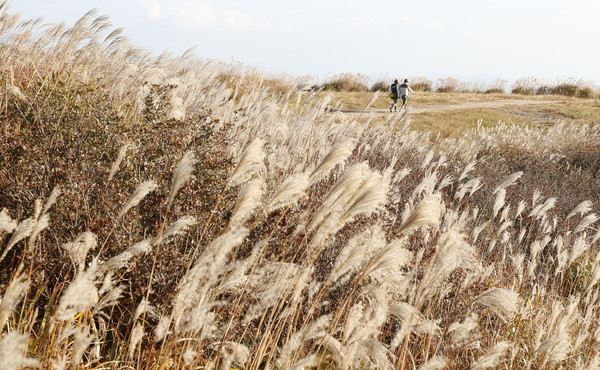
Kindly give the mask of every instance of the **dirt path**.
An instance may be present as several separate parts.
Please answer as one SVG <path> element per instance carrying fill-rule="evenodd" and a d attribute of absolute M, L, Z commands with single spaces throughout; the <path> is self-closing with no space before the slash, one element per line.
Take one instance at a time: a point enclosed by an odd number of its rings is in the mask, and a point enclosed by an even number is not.
<path fill-rule="evenodd" d="M 472 102 L 463 102 L 439 104 L 430 104 L 415 106 L 411 106 L 409 100 L 408 113 L 418 114 L 420 113 L 441 112 L 453 110 L 483 108 L 499 108 L 507 106 L 518 106 L 548 104 L 558 103 L 557 101 L 545 100 L 518 100 L 506 99 L 504 100 Z M 341 112 L 348 114 L 389 114 L 389 110 L 371 109 L 366 111 L 354 110 L 342 110 Z"/>

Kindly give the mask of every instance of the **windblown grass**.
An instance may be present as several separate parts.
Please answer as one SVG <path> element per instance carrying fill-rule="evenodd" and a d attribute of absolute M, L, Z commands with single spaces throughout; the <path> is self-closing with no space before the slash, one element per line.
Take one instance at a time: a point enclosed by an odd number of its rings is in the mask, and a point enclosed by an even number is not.
<path fill-rule="evenodd" d="M 105 18 L 89 13 L 72 28 L 19 21 L 7 12 L 5 1 L 0 8 L 2 27 L 0 117 L 0 246 L 3 258 L 0 279 L 0 367 L 10 369 L 31 365 L 46 368 L 164 368 L 328 368 L 490 368 L 596 367 L 598 363 L 599 238 L 595 208 L 599 204 L 597 170 L 585 155 L 596 156 L 600 132 L 596 126 L 559 123 L 543 128 L 516 124 L 478 125 L 453 139 L 437 139 L 413 130 L 397 117 L 381 123 L 362 124 L 340 113 L 330 114 L 332 100 L 305 93 L 311 104 L 289 104 L 296 85 L 279 94 L 249 78 L 249 85 L 227 77 L 227 67 L 198 60 L 191 55 L 150 57 L 111 30 Z"/>

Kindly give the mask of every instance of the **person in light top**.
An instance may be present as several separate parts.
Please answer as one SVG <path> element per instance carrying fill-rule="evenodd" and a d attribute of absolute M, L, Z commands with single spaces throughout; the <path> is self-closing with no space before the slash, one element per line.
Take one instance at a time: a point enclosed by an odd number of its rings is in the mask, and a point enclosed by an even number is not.
<path fill-rule="evenodd" d="M 401 110 L 407 108 L 407 101 L 408 93 L 409 91 L 413 93 L 415 93 L 414 92 L 409 85 L 409 83 L 407 79 L 405 79 L 403 84 L 399 86 L 399 95 L 401 96 L 403 103 Z"/>

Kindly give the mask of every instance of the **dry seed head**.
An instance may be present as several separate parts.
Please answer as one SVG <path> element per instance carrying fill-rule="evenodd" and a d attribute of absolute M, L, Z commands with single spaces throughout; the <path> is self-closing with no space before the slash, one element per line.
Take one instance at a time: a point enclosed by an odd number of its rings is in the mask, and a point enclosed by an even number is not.
<path fill-rule="evenodd" d="M 458 322 L 452 323 L 448 329 L 449 332 L 453 332 L 452 337 L 452 343 L 455 345 L 461 345 L 470 343 L 479 339 L 479 333 L 473 331 L 478 328 L 478 318 L 476 314 L 472 314 L 471 316 L 466 317 L 462 323 Z"/>
<path fill-rule="evenodd" d="M 61 186 L 56 185 L 53 189 L 50 195 L 46 201 L 42 210 L 42 215 L 46 214 L 59 197 L 62 191 L 60 187 Z"/>
<path fill-rule="evenodd" d="M 267 212 L 271 212 L 279 208 L 296 203 L 305 193 L 309 183 L 309 177 L 307 173 L 293 176 L 285 181 L 280 187 L 279 189 L 268 202 L 265 208 Z"/>
<path fill-rule="evenodd" d="M 3 260 L 15 244 L 31 235 L 34 229 L 36 221 L 32 218 L 28 218 L 18 224 L 2 255 L 0 257 L 0 262 Z"/>
<path fill-rule="evenodd" d="M 168 199 L 167 204 L 170 205 L 179 190 L 183 185 L 186 182 L 191 178 L 195 163 L 197 162 L 192 151 L 187 151 L 179 162 L 175 170 L 173 175 L 170 193 Z"/>
<path fill-rule="evenodd" d="M 265 155 L 263 149 L 264 142 L 260 139 L 256 139 L 250 143 L 242 155 L 237 165 L 229 179 L 227 186 L 235 186 L 243 183 L 255 176 L 261 174 L 265 171 L 265 167 L 264 163 Z"/>
<path fill-rule="evenodd" d="M 176 221 L 169 225 L 164 231 L 159 241 L 157 241 L 157 245 L 166 244 L 172 237 L 183 234 L 188 228 L 196 223 L 195 217 L 191 216 L 183 216 Z M 143 247 L 141 244 L 139 247 Z"/>
<path fill-rule="evenodd" d="M 27 358 L 27 345 L 29 337 L 27 335 L 21 334 L 16 331 L 10 331 L 2 336 L 0 342 L 0 370 L 10 370 L 17 369 L 21 367 L 34 367 L 38 368 L 42 366 L 39 361 L 31 358 Z"/>
<path fill-rule="evenodd" d="M 434 357 L 430 359 L 424 364 L 418 369 L 420 370 L 441 370 L 446 368 L 448 363 L 447 359 L 444 356 L 440 355 Z"/>
<path fill-rule="evenodd" d="M 474 160 L 467 164 L 459 176 L 458 180 L 457 181 L 459 182 L 463 180 L 474 168 L 477 162 L 477 161 Z"/>
<path fill-rule="evenodd" d="M 93 260 L 88 269 L 77 275 L 74 281 L 70 284 L 62 295 L 60 299 L 56 315 L 56 320 L 69 320 L 73 318 L 79 313 L 91 308 L 98 303 L 99 298 L 98 291 L 95 285 L 98 266 L 97 265 L 97 260 Z"/>
<path fill-rule="evenodd" d="M 514 291 L 502 288 L 491 288 L 480 294 L 474 299 L 473 304 L 480 304 L 486 306 L 498 315 L 503 321 L 508 322 L 513 318 L 518 311 L 519 297 L 518 293 Z"/>
<path fill-rule="evenodd" d="M 471 367 L 471 370 L 478 370 L 491 368 L 497 366 L 498 364 L 506 354 L 510 346 L 508 342 L 500 342 L 484 355 L 479 358 Z"/>
<path fill-rule="evenodd" d="M 583 215 L 589 212 L 592 208 L 592 202 L 589 200 L 585 200 L 577 205 L 566 217 L 565 220 L 566 220 L 578 214 L 582 216 Z"/>
<path fill-rule="evenodd" d="M 339 164 L 343 164 L 352 153 L 357 145 L 357 139 L 351 138 L 344 142 L 336 145 L 313 171 L 309 178 L 310 185 L 318 181 L 332 170 Z"/>
<path fill-rule="evenodd" d="M 120 218 L 132 208 L 136 206 L 146 195 L 153 191 L 157 188 L 157 184 L 152 180 L 148 180 L 141 184 L 137 187 L 133 194 L 118 214 L 118 218 Z"/>
<path fill-rule="evenodd" d="M 121 148 L 116 159 L 113 163 L 110 170 L 107 182 L 110 183 L 110 182 L 118 170 L 120 165 L 125 157 L 127 151 L 132 145 L 129 143 L 125 143 Z"/>
<path fill-rule="evenodd" d="M 126 250 L 119 254 L 111 258 L 100 266 L 100 271 L 113 271 L 126 266 L 131 262 L 132 258 L 140 254 L 149 252 L 152 248 L 151 239 L 147 239 L 137 243 L 130 247 Z"/>
<path fill-rule="evenodd" d="M 501 190 L 503 190 L 507 187 L 511 186 L 512 185 L 522 176 L 523 172 L 519 171 L 510 175 L 506 178 L 495 188 L 494 193 L 496 193 Z"/>
<path fill-rule="evenodd" d="M 26 274 L 22 273 L 19 273 L 13 277 L 0 302 L 0 332 L 2 332 L 3 328 L 15 307 L 28 290 L 30 281 Z"/>
<path fill-rule="evenodd" d="M 4 233 L 9 234 L 15 230 L 17 226 L 17 222 L 11 218 L 8 214 L 7 210 L 4 207 L 0 212 L 0 238 Z"/>
<path fill-rule="evenodd" d="M 428 196 L 422 200 L 416 208 L 408 217 L 400 228 L 399 232 L 403 232 L 413 228 L 425 225 L 435 225 L 439 224 L 441 214 L 443 207 L 440 193 L 435 193 L 435 194 Z"/>
<path fill-rule="evenodd" d="M 243 224 L 252 214 L 256 208 L 260 206 L 263 192 L 263 180 L 254 180 L 245 184 L 240 191 L 238 198 L 236 207 L 230 219 L 230 226 L 235 227 Z"/>
<path fill-rule="evenodd" d="M 580 232 L 584 230 L 589 226 L 598 220 L 600 218 L 594 213 L 591 214 L 586 216 L 580 221 L 580 222 L 574 230 L 573 232 L 576 233 Z"/>
<path fill-rule="evenodd" d="M 6 89 L 6 90 L 9 94 L 23 101 L 27 102 L 27 98 L 26 97 L 17 86 L 11 85 Z"/>
<path fill-rule="evenodd" d="M 89 332 L 87 328 L 82 325 L 77 328 L 74 336 L 74 340 L 73 344 L 72 355 L 69 368 L 72 370 L 77 368 L 82 358 L 85 351 L 86 351 L 93 339 L 93 336 Z"/>
<path fill-rule="evenodd" d="M 144 336 L 144 329 L 142 325 L 138 323 L 137 322 L 131 333 L 128 351 L 129 358 L 133 359 L 134 358 L 134 354 L 138 344 Z"/>
<path fill-rule="evenodd" d="M 84 232 L 77 236 L 73 242 L 66 243 L 61 246 L 64 250 L 66 250 L 70 258 L 73 263 L 78 269 L 78 271 L 82 271 L 85 265 L 85 260 L 89 251 L 94 249 L 97 245 L 97 238 L 95 234 L 91 232 Z"/>
<path fill-rule="evenodd" d="M 503 188 L 499 189 L 497 189 L 497 194 L 493 207 L 492 214 L 492 218 L 495 218 L 498 213 L 503 206 L 504 208 L 505 202 L 506 190 Z"/>

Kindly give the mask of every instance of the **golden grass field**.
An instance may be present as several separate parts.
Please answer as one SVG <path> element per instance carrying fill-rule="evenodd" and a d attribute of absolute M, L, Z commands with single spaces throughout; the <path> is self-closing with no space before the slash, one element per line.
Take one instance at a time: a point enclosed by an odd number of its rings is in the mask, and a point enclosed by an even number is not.
<path fill-rule="evenodd" d="M 409 107 L 426 109 L 433 106 L 437 109 L 439 105 L 448 105 L 449 109 L 453 104 L 472 102 L 503 102 L 507 100 L 523 100 L 541 102 L 537 104 L 513 106 L 508 104 L 493 108 L 483 107 L 467 107 L 463 109 L 441 111 L 428 111 L 420 113 L 414 113 L 410 115 L 410 128 L 440 134 L 444 137 L 456 137 L 461 135 L 467 130 L 476 127 L 478 121 L 487 126 L 502 122 L 513 124 L 550 125 L 558 121 L 567 121 L 574 124 L 593 124 L 600 121 L 600 99 L 583 99 L 554 95 L 535 95 L 466 93 L 458 92 L 454 93 L 418 92 L 409 96 Z M 332 94 L 334 102 L 340 102 L 340 109 L 362 111 L 374 93 L 368 92 L 336 92 L 326 91 L 318 94 L 322 97 Z M 391 99 L 387 98 L 385 93 L 381 93 L 371 106 L 369 111 L 383 111 L 387 114 L 387 110 L 391 105 Z"/>
<path fill-rule="evenodd" d="M 491 369 L 595 369 L 600 368 L 600 106 L 585 85 L 586 98 L 508 94 L 418 93 L 410 96 L 408 114 L 386 113 L 389 103 L 381 94 L 363 114 L 373 92 L 302 91 L 300 81 L 286 75 L 275 79 L 256 70 L 198 58 L 192 54 L 152 56 L 129 41 L 103 17 L 91 11 L 72 27 L 21 19 L 0 2 L 0 288 L 0 369 Z"/>

